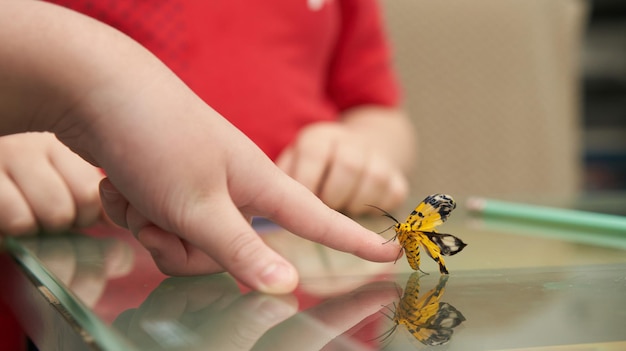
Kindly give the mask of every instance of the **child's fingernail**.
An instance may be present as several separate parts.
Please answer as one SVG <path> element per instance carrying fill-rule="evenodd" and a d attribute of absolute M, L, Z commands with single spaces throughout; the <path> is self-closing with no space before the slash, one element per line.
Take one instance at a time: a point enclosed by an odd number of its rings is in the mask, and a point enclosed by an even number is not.
<path fill-rule="evenodd" d="M 298 279 L 295 269 L 289 264 L 281 262 L 274 262 L 267 266 L 262 272 L 260 276 L 259 286 L 259 290 L 263 292 L 275 294 L 289 293 L 295 289 Z"/>

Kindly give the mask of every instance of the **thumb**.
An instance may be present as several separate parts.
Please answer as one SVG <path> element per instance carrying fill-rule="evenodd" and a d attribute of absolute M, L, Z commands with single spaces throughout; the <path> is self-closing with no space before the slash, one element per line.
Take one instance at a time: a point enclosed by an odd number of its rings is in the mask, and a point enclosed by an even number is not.
<path fill-rule="evenodd" d="M 210 257 L 241 282 L 252 288 L 263 292 L 279 294 L 291 292 L 297 286 L 298 278 L 296 270 L 287 260 L 268 247 L 232 202 L 229 196 L 224 196 L 220 199 L 215 198 L 203 204 L 197 204 L 190 206 L 188 214 L 180 229 L 181 237 Z"/>

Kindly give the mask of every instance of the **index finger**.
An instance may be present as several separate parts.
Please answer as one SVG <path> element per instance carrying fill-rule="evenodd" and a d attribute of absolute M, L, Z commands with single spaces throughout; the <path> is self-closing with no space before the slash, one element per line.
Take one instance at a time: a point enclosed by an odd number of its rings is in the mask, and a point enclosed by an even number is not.
<path fill-rule="evenodd" d="M 400 247 L 395 243 L 390 243 L 383 245 L 387 240 L 378 234 L 366 229 L 351 219 L 327 206 L 311 192 L 291 178 L 284 177 L 288 179 L 281 179 L 282 186 L 270 187 L 256 198 L 256 207 L 264 210 L 262 214 L 297 235 L 341 251 L 350 253 L 368 260 L 378 262 L 387 262 L 396 260 Z M 283 184 L 289 181 L 293 184 Z"/>

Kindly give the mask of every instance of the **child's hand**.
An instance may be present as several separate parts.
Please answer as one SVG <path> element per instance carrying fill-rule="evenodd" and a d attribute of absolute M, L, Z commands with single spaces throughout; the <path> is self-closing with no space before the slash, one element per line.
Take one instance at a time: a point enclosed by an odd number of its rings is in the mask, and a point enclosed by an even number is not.
<path fill-rule="evenodd" d="M 382 245 L 385 239 L 367 230 L 326 206 L 303 186 L 284 174 L 253 144 L 241 133 L 201 103 L 185 97 L 184 87 L 166 83 L 171 90 L 167 95 L 182 106 L 197 106 L 201 114 L 198 119 L 194 108 L 187 108 L 179 118 L 179 124 L 169 124 L 166 130 L 158 126 L 168 119 L 169 113 L 163 113 L 164 119 L 156 114 L 151 115 L 153 127 L 144 130 L 129 128 L 138 131 L 131 136 L 123 137 L 112 129 L 105 133 L 109 141 L 96 143 L 103 145 L 118 145 L 120 150 L 130 150 L 130 143 L 142 149 L 110 155 L 110 150 L 95 150 L 93 156 L 105 169 L 110 178 L 101 183 L 101 196 L 108 214 L 117 223 L 130 229 L 151 254 L 162 272 L 173 275 L 193 275 L 211 273 L 226 270 L 248 286 L 267 292 L 280 293 L 291 291 L 297 282 L 297 273 L 291 264 L 267 246 L 259 235 L 250 227 L 249 221 L 252 215 L 266 216 L 297 235 L 373 261 L 389 261 L 396 258 L 398 247 L 394 245 Z M 154 130 L 167 131 L 150 136 Z"/>
<path fill-rule="evenodd" d="M 48 231 L 59 231 L 75 227 L 83 227 L 94 223 L 101 218 L 102 212 L 98 191 L 98 184 L 103 175 L 99 170 L 86 162 L 57 140 L 52 133 L 25 133 L 0 137 L 0 234 L 17 235 L 33 233 L 40 229 Z"/>
<path fill-rule="evenodd" d="M 55 132 L 59 139 L 86 160 L 104 169 L 108 178 L 101 185 L 102 204 L 115 222 L 129 228 L 150 251 L 161 270 L 171 274 L 199 274 L 225 270 L 250 287 L 267 292 L 283 293 L 294 290 L 298 276 L 292 265 L 265 244 L 249 223 L 250 215 L 266 216 L 297 235 L 373 261 L 394 261 L 399 250 L 397 244 L 382 245 L 384 239 L 329 208 L 304 187 L 282 172 L 245 136 L 197 96 L 161 62 L 134 41 L 101 23 L 45 2 L 16 0 L 4 2 L 0 17 L 0 113 L 0 133 L 14 133 L 29 130 L 47 130 Z"/>
<path fill-rule="evenodd" d="M 356 126 L 354 117 L 351 123 L 333 122 L 315 123 L 303 129 L 293 144 L 282 153 L 277 160 L 277 165 L 287 173 L 317 195 L 330 207 L 355 215 L 367 212 L 371 210 L 366 204 L 371 204 L 387 209 L 391 209 L 401 204 L 408 195 L 409 188 L 405 171 L 396 160 L 396 155 L 390 155 L 389 148 L 380 146 L 381 140 L 388 140 L 390 136 L 385 133 L 385 128 L 371 128 Z M 391 125 L 397 122 L 399 117 L 386 117 L 382 122 Z M 400 148 L 405 142 L 397 139 L 396 143 Z M 398 132 L 394 132 L 392 136 L 401 137 Z M 411 163 L 410 159 L 405 159 L 404 162 Z M 402 150 L 397 152 L 406 153 Z"/>

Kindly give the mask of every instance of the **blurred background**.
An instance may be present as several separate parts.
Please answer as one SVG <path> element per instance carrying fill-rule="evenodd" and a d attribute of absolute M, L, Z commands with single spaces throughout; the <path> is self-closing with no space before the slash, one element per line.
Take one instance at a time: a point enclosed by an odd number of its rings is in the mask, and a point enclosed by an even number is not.
<path fill-rule="evenodd" d="M 420 147 L 413 187 L 415 194 L 445 192 L 459 196 L 480 195 L 571 196 L 590 191 L 626 190 L 626 0 L 483 0 L 477 1 L 381 0 L 395 52 L 395 62 L 405 89 L 405 104 L 418 129 Z"/>
<path fill-rule="evenodd" d="M 626 2 L 619 0 L 595 0 L 591 2 L 589 22 L 585 33 L 583 49 L 583 86 L 584 90 L 583 115 L 585 178 L 585 190 L 626 189 Z"/>

